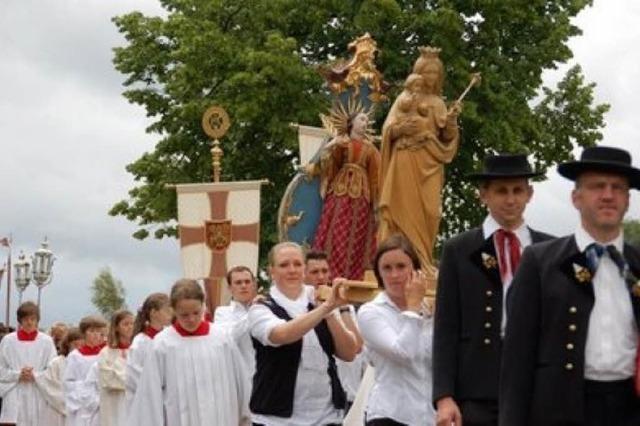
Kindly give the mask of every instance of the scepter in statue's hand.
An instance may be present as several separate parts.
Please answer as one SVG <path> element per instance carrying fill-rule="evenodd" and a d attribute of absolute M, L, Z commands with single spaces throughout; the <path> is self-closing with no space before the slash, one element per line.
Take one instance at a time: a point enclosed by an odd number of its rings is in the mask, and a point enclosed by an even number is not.
<path fill-rule="evenodd" d="M 471 80 L 468 85 L 462 93 L 449 109 L 448 112 L 450 114 L 458 113 L 456 115 L 460 113 L 461 109 L 462 101 L 471 89 L 471 88 L 480 84 L 481 80 L 481 73 L 473 73 L 471 76 Z"/>

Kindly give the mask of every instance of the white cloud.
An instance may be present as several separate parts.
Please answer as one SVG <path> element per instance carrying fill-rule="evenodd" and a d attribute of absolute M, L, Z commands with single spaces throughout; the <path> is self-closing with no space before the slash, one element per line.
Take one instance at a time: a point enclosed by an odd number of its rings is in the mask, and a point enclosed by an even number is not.
<path fill-rule="evenodd" d="M 98 1 L 63 2 L 17 1 L 3 2 L 0 21 L 0 46 L 4 59 L 0 64 L 0 78 L 3 94 L 0 100 L 0 141 L 4 155 L 0 156 L 0 170 L 4 171 L 3 206 L 0 210 L 0 235 L 14 234 L 14 260 L 21 248 L 31 254 L 46 234 L 57 257 L 52 284 L 43 290 L 43 324 L 59 319 L 73 321 L 92 311 L 89 288 L 100 268 L 110 266 L 115 276 L 123 281 L 128 291 L 128 304 L 134 309 L 150 291 L 166 289 L 181 274 L 175 241 L 136 241 L 129 236 L 136 226 L 121 218 L 107 216 L 110 206 L 125 196 L 133 181 L 123 168 L 146 150 L 152 149 L 155 138 L 143 132 L 148 123 L 141 108 L 128 104 L 121 94 L 123 77 L 113 69 L 111 48 L 123 42 L 109 18 L 136 9 L 156 15 L 160 8 L 152 1 L 106 2 Z M 25 293 L 25 299 L 37 297 L 35 288 L 30 286 Z M 4 306 L 5 288 L 0 290 L 0 306 Z"/>

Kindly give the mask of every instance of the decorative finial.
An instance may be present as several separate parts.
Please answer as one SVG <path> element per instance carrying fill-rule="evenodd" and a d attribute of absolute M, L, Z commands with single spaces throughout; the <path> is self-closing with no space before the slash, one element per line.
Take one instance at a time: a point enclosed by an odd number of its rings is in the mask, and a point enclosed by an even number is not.
<path fill-rule="evenodd" d="M 224 137 L 230 126 L 230 120 L 228 114 L 222 107 L 216 106 L 212 106 L 205 111 L 202 118 L 202 128 L 207 135 L 213 139 L 211 151 L 212 159 L 213 178 L 214 182 L 220 182 L 221 166 L 221 158 L 223 155 L 223 151 L 220 146 L 219 138 Z"/>

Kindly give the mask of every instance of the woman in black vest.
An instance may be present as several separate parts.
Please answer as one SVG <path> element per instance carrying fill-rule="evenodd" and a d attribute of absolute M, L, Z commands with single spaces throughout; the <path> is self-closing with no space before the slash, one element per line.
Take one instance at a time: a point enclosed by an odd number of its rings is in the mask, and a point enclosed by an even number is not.
<path fill-rule="evenodd" d="M 343 325 L 333 310 L 347 303 L 340 295 L 340 282 L 335 283 L 333 294 L 324 303 L 314 306 L 313 288 L 304 285 L 304 258 L 301 247 L 295 243 L 287 242 L 275 245 L 269 254 L 269 269 L 273 284 L 266 299 L 251 307 L 249 314 L 249 323 L 253 344 L 256 351 L 256 366 L 250 403 L 253 425 L 277 426 L 284 425 L 309 426 L 341 424 L 345 402 L 345 394 L 338 379 L 334 356 L 346 361 L 352 361 L 359 349 L 356 339 Z"/>

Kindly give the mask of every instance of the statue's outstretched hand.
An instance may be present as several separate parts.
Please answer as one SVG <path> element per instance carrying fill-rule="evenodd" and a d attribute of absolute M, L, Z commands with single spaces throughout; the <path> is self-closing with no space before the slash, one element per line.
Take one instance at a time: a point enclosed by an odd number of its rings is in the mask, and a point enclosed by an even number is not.
<path fill-rule="evenodd" d="M 451 105 L 448 110 L 447 115 L 449 117 L 457 117 L 462 111 L 462 102 L 460 101 L 456 101 L 451 104 Z"/>

